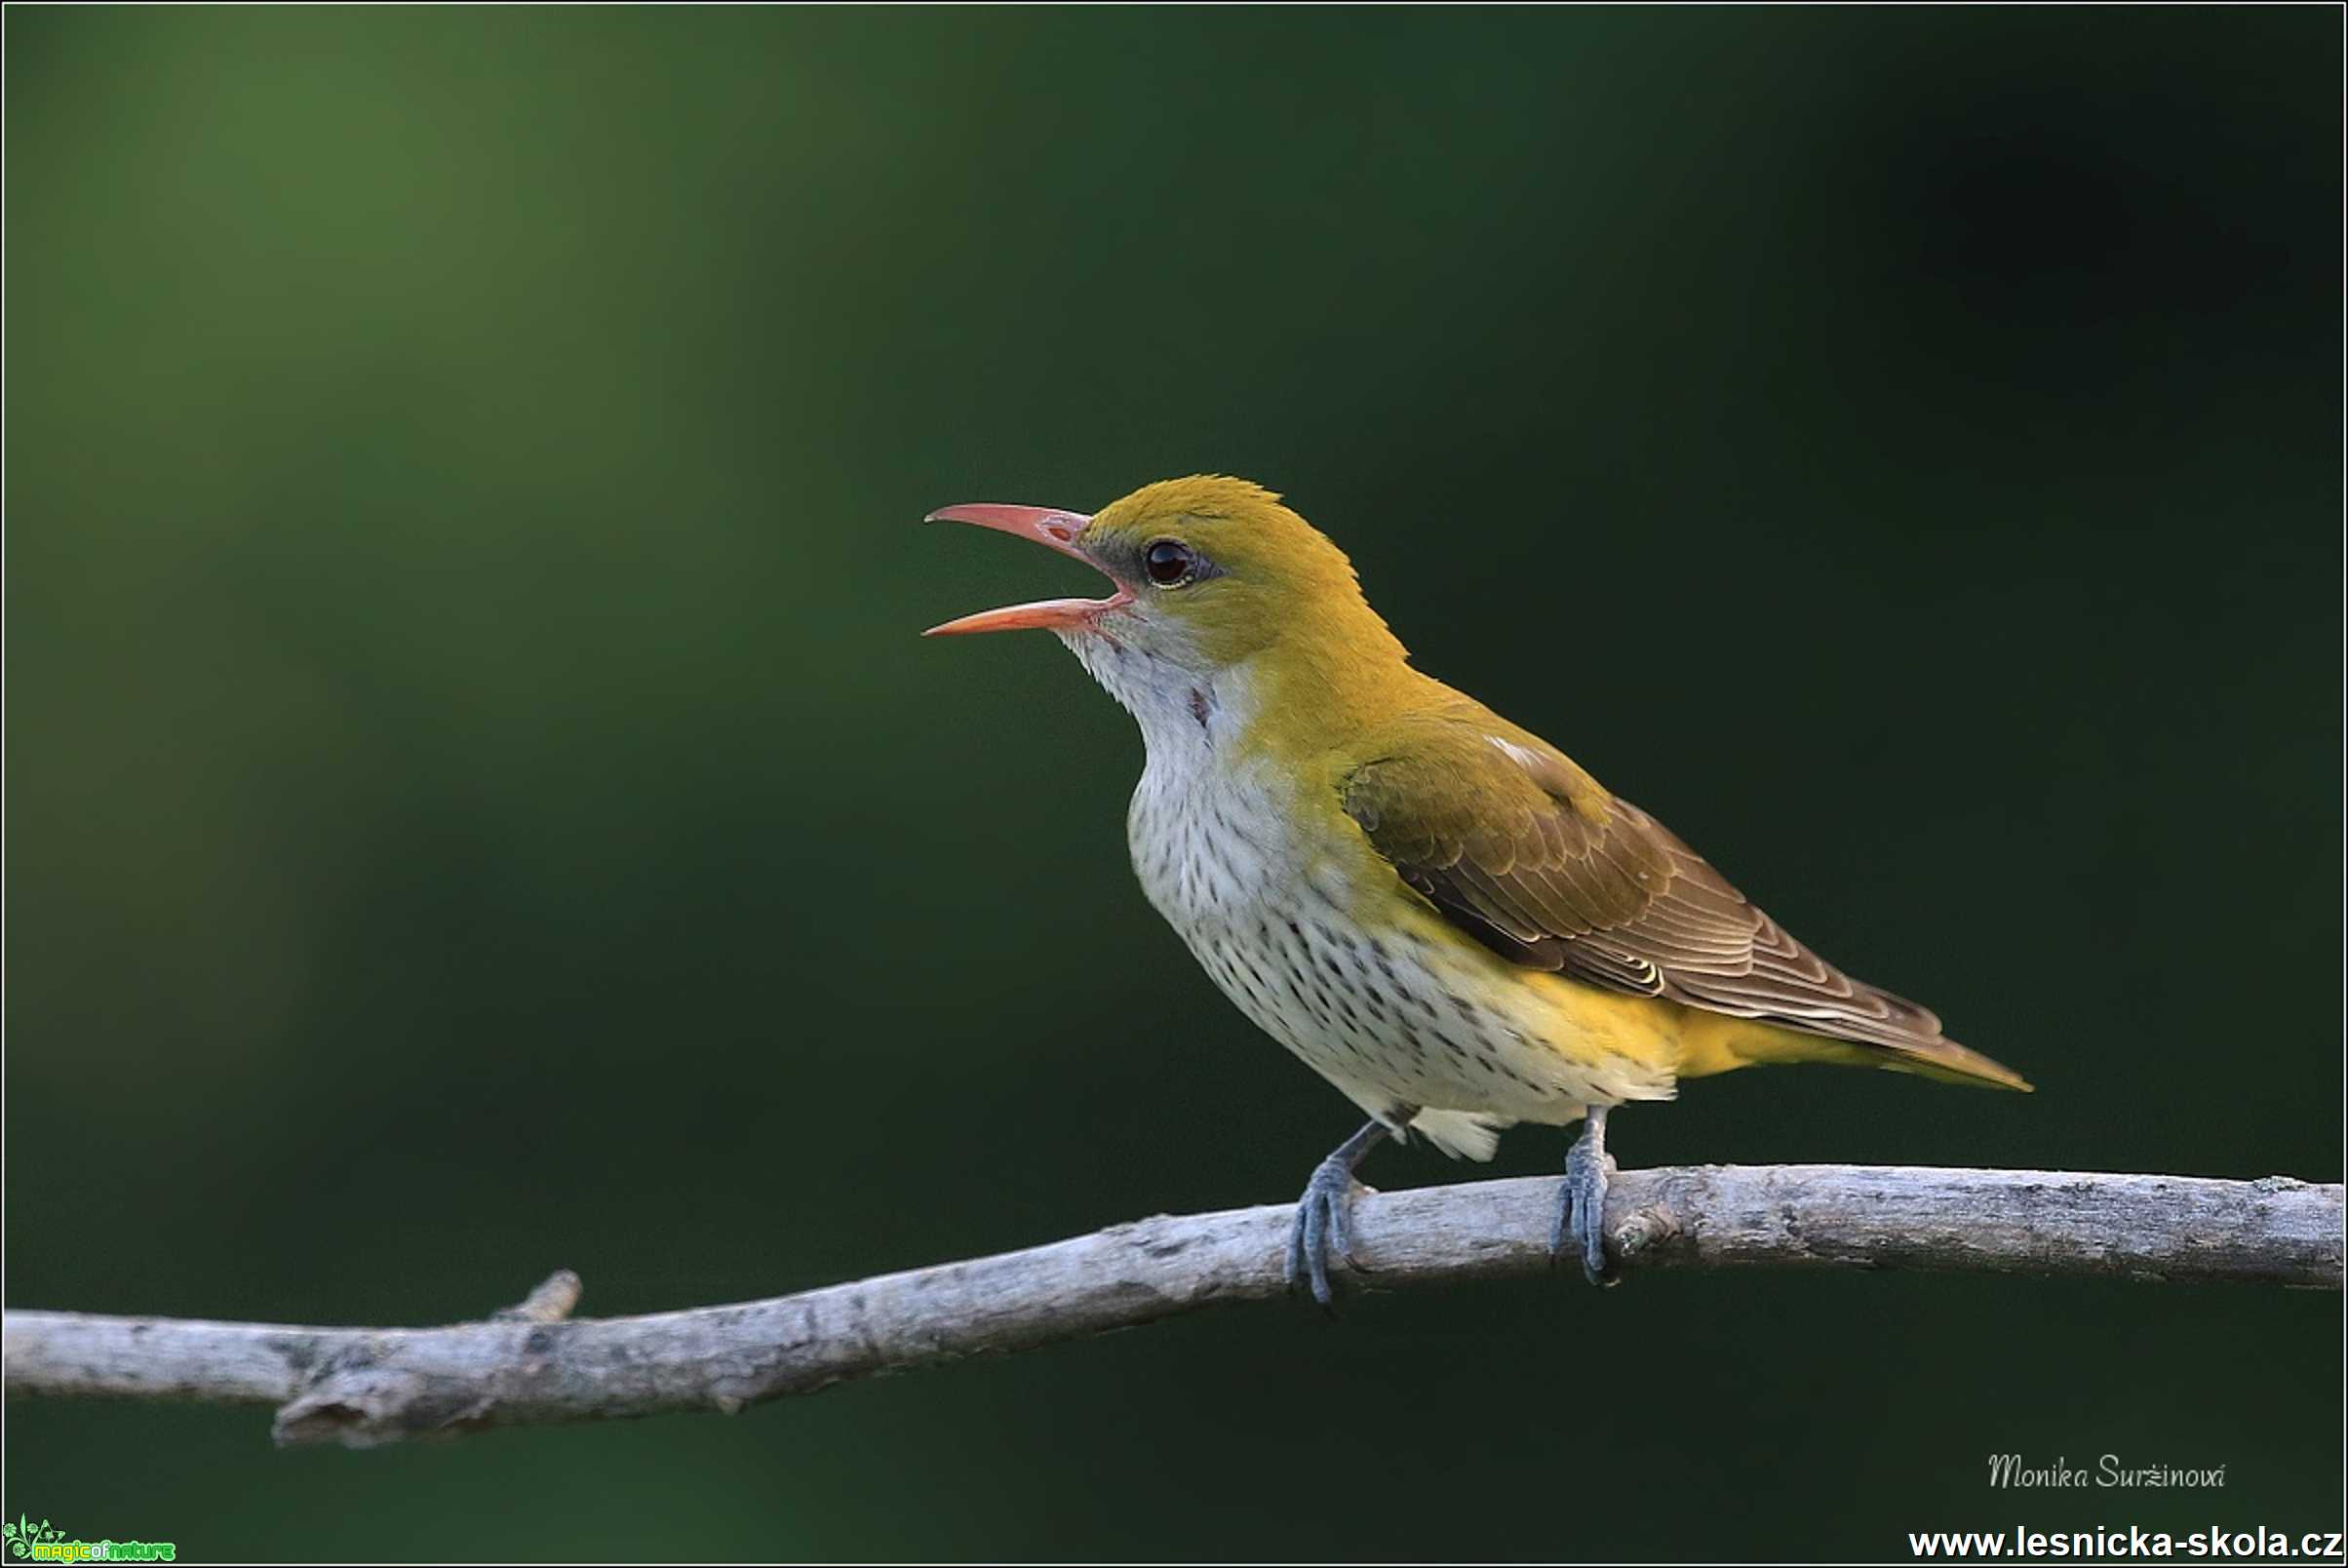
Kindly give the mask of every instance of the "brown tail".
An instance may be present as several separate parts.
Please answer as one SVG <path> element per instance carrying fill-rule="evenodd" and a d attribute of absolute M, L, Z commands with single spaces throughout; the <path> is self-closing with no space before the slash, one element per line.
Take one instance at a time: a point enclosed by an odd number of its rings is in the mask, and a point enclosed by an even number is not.
<path fill-rule="evenodd" d="M 2032 1084 L 2016 1073 L 1992 1058 L 1944 1039 L 1927 1044 L 1895 1046 L 1859 1046 L 1869 1064 L 1885 1070 L 1910 1073 L 1941 1081 L 1971 1086 L 2035 1092 Z"/>
<path fill-rule="evenodd" d="M 1944 1038 L 1921 1039 L 1892 1043 L 1862 1042 L 1830 1038 L 1758 1020 L 1714 1013 L 1692 1013 L 1687 1020 L 1679 1077 L 1698 1077 L 1752 1065 L 1812 1062 L 1888 1070 L 1968 1086 L 2032 1092 L 2033 1085 L 2003 1064 Z"/>

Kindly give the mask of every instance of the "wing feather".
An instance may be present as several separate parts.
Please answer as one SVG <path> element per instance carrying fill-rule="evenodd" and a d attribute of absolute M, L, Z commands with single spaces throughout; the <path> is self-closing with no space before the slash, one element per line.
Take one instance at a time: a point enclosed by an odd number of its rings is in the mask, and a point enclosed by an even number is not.
<path fill-rule="evenodd" d="M 1458 926 L 1514 962 L 1628 994 L 1654 996 L 1841 1039 L 1901 1050 L 1948 1049 L 1937 1016 L 1914 1002 L 1853 980 L 1791 936 L 1685 843 L 1638 807 L 1612 797 L 1553 747 L 1480 711 L 1401 725 L 1339 781 L 1341 804 L 1401 879 Z"/>

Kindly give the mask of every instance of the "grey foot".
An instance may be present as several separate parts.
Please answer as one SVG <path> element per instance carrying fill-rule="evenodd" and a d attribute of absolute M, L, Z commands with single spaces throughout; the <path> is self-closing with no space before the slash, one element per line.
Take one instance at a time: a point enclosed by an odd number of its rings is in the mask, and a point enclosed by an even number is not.
<path fill-rule="evenodd" d="M 1550 1249 L 1553 1260 L 1566 1252 L 1570 1243 L 1579 1252 L 1585 1275 L 1592 1284 L 1611 1285 L 1620 1282 L 1617 1273 L 1607 1256 L 1604 1208 L 1610 1178 L 1618 1167 L 1603 1146 L 1607 1107 L 1592 1107 L 1586 1115 L 1584 1131 L 1569 1151 L 1557 1220 L 1552 1234 Z"/>
<path fill-rule="evenodd" d="M 1328 1265 L 1332 1254 L 1351 1268 L 1351 1212 L 1358 1189 L 1353 1172 L 1370 1148 L 1385 1136 L 1385 1129 L 1373 1120 L 1318 1164 L 1298 1203 L 1291 1226 L 1284 1272 L 1290 1289 L 1304 1283 L 1324 1311 L 1334 1304 Z"/>

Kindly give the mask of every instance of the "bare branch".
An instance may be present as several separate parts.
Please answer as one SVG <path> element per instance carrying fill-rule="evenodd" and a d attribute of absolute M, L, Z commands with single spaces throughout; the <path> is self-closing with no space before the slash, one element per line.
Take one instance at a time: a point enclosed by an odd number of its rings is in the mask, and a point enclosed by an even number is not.
<path fill-rule="evenodd" d="M 566 1270 L 490 1321 L 422 1329 L 313 1327 L 29 1312 L 5 1314 L 5 1377 L 8 1393 L 272 1403 L 278 1442 L 367 1445 L 491 1426 L 630 1416 L 699 1407 L 724 1411 L 855 1378 L 1030 1348 L 1225 1303 L 1277 1298 L 1290 1209 L 1283 1205 L 1139 1221 L 1028 1250 L 889 1274 L 769 1300 L 614 1319 L 568 1319 L 579 1280 Z M 1608 1201 L 1609 1234 L 1625 1269 L 1780 1267 L 1948 1270 L 2140 1280 L 2276 1284 L 2337 1291 L 2343 1283 L 2343 1188 L 2275 1177 L 2250 1182 L 2147 1175 L 1813 1165 L 1668 1168 L 1619 1173 Z M 1558 1182 L 1521 1178 L 1366 1196 L 1357 1209 L 1354 1284 L 1400 1285 L 1544 1273 Z"/>

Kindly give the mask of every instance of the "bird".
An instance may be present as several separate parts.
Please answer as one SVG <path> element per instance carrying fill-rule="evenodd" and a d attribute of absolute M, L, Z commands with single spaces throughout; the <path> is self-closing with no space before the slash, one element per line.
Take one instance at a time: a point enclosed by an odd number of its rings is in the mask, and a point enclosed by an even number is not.
<path fill-rule="evenodd" d="M 1314 1167 L 1291 1217 L 1284 1267 L 1289 1285 L 1331 1307 L 1333 1262 L 1350 1270 L 1357 1167 L 1376 1146 L 1417 1138 L 1457 1158 L 1486 1160 L 1511 1125 L 1582 1126 L 1569 1149 L 1549 1248 L 1598 1284 L 1617 1280 L 1604 1222 L 1611 1109 L 1674 1098 L 1679 1081 L 1756 1065 L 1810 1062 L 1873 1067 L 1957 1083 L 2028 1092 L 2014 1070 L 1947 1039 L 1932 1010 L 1845 974 L 1793 937 L 1678 837 L 1541 737 L 1416 667 L 1336 543 L 1257 482 L 1204 473 L 1148 484 L 1095 513 L 998 503 L 948 505 L 925 518 L 1009 533 L 1088 564 L 1114 587 L 1106 597 L 1045 600 L 966 615 L 927 629 L 935 637 L 1032 629 L 1049 630 L 1139 725 L 1146 760 L 1126 816 L 1131 862 L 1145 895 L 1231 1002 L 1370 1118 Z"/>

